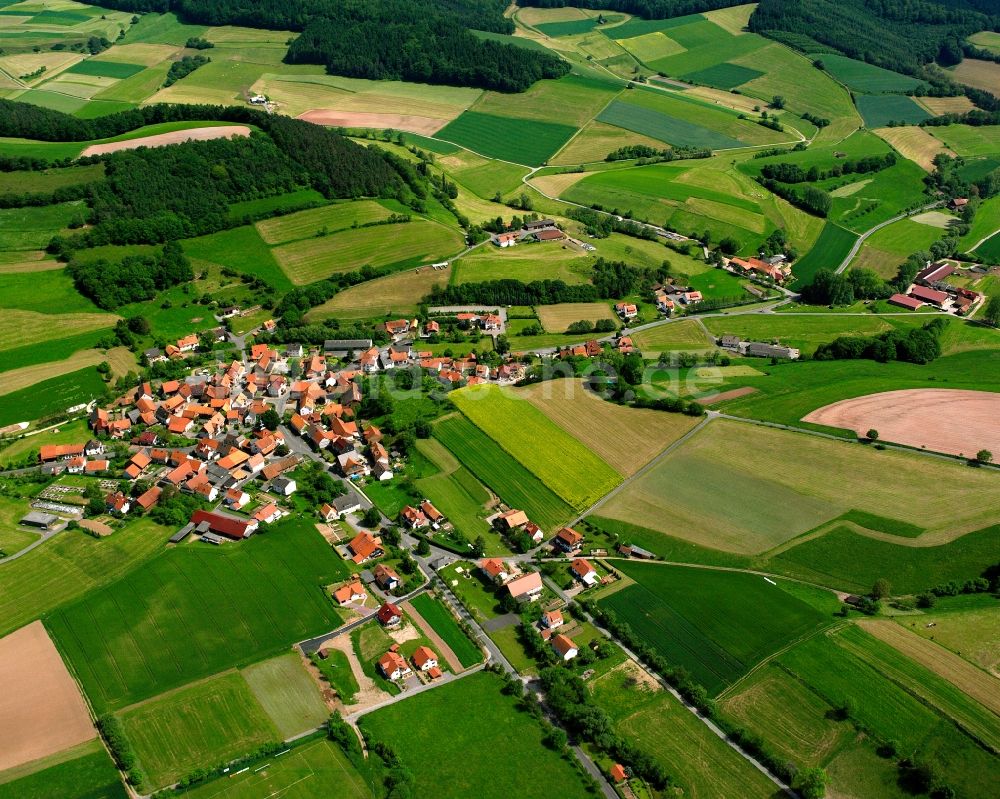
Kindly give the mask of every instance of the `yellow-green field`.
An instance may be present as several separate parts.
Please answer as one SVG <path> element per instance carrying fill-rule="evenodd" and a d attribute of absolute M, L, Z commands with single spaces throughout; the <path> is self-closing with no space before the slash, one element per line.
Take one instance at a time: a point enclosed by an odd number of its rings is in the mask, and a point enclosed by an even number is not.
<path fill-rule="evenodd" d="M 358 201 L 330 205 L 265 220 L 257 223 L 256 227 L 262 238 L 267 244 L 279 244 L 314 236 L 324 230 L 332 232 L 389 218 L 391 212 L 379 203 L 372 201 Z"/>
<path fill-rule="evenodd" d="M 617 319 L 608 303 L 595 303 L 564 303 L 553 305 L 537 306 L 535 310 L 543 328 L 548 332 L 557 333 L 564 333 L 572 323 L 579 321 L 587 321 L 594 322 L 604 319 Z"/>
<path fill-rule="evenodd" d="M 413 314 L 420 300 L 431 292 L 432 287 L 447 285 L 450 270 L 438 270 L 428 267 L 411 269 L 357 285 L 340 292 L 326 302 L 312 309 L 307 315 L 308 320 L 318 320 L 330 317 L 345 319 L 364 319 L 391 315 L 395 316 Z"/>
<path fill-rule="evenodd" d="M 406 224 L 381 226 L 376 228 L 348 230 L 318 238 L 312 238 L 276 247 L 273 251 L 274 256 L 291 281 L 298 285 L 304 285 L 334 274 L 356 270 L 365 265 L 380 267 L 405 264 L 414 266 L 446 260 L 462 248 L 462 239 L 456 231 L 438 223 L 422 219 L 416 219 Z"/>
<path fill-rule="evenodd" d="M 689 319 L 670 323 L 636 333 L 632 337 L 634 345 L 647 357 L 653 357 L 665 352 L 703 350 L 714 345 L 714 340 L 709 335 L 700 321 Z"/>
<path fill-rule="evenodd" d="M 512 248 L 500 249 L 492 245 L 485 245 L 454 263 L 456 284 L 504 279 L 513 279 L 528 283 L 537 280 L 561 280 L 570 284 L 588 282 L 592 271 L 593 258 L 575 248 L 560 242 L 523 243 Z M 547 306 L 539 311 L 560 306 Z M 577 318 L 589 318 L 585 315 Z"/>

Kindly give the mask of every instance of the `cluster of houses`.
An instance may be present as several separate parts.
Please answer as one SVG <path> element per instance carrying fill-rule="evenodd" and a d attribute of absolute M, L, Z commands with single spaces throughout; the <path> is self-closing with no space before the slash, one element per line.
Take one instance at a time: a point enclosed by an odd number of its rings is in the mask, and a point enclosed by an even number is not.
<path fill-rule="evenodd" d="M 717 339 L 717 344 L 722 348 L 744 357 L 759 357 L 789 360 L 798 360 L 801 354 L 799 349 L 775 343 L 748 341 L 743 340 L 737 335 L 727 334 Z"/>
<path fill-rule="evenodd" d="M 580 344 L 564 347 L 557 351 L 557 356 L 561 359 L 573 357 L 584 357 L 591 358 L 600 356 L 603 352 L 603 346 L 596 338 Z M 620 335 L 616 337 L 611 344 L 614 350 L 622 354 L 629 354 L 637 352 L 631 336 Z"/>
<path fill-rule="evenodd" d="M 984 295 L 969 289 L 952 285 L 946 282 L 946 278 L 955 273 L 956 267 L 946 262 L 937 262 L 928 265 L 916 275 L 914 281 L 905 293 L 896 293 L 887 301 L 892 305 L 912 311 L 916 311 L 926 305 L 961 316 L 971 315 L 984 300 Z"/>
<path fill-rule="evenodd" d="M 111 462 L 105 457 L 105 445 L 100 441 L 93 439 L 84 444 L 80 443 L 52 445 L 43 445 L 40 449 L 39 457 L 43 474 L 51 476 L 64 473 L 75 474 L 100 474 L 108 471 L 111 467 Z"/>
<path fill-rule="evenodd" d="M 786 256 L 780 254 L 762 259 L 754 257 L 745 259 L 736 257 L 730 258 L 725 265 L 734 273 L 754 278 L 767 280 L 780 284 L 785 282 L 792 274 L 791 266 L 786 263 Z"/>
<path fill-rule="evenodd" d="M 421 530 L 429 527 L 433 530 L 438 530 L 445 520 L 445 516 L 428 500 L 424 498 L 417 508 L 407 505 L 400 511 L 400 520 L 404 526 L 411 530 Z"/>
<path fill-rule="evenodd" d="M 377 659 L 376 666 L 380 673 L 388 680 L 393 681 L 404 680 L 416 671 L 432 680 L 440 678 L 443 674 L 440 668 L 437 654 L 427 646 L 421 645 L 416 648 L 408 661 L 402 654 L 398 644 L 392 644 L 386 652 Z M 392 602 L 385 602 L 376 613 L 377 620 L 383 627 L 394 628 L 400 625 L 404 618 L 401 609 Z"/>
<path fill-rule="evenodd" d="M 653 302 L 660 313 L 667 317 L 672 315 L 679 305 L 684 306 L 691 306 L 702 302 L 704 298 L 702 292 L 686 287 L 673 284 L 656 284 L 651 289 Z M 628 320 L 623 316 L 623 320 Z"/>
<path fill-rule="evenodd" d="M 526 222 L 519 230 L 491 234 L 491 242 L 496 246 L 502 248 L 513 247 L 519 243 L 531 241 L 537 242 L 563 240 L 567 235 L 559 228 L 553 219 L 540 219 Z"/>

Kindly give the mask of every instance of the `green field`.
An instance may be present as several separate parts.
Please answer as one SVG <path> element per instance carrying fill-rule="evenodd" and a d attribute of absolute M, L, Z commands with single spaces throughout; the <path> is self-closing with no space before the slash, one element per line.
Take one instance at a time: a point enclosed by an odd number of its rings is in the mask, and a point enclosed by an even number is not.
<path fill-rule="evenodd" d="M 541 165 L 564 145 L 577 130 L 572 126 L 558 123 L 527 119 L 511 118 L 471 111 L 466 111 L 436 133 L 436 137 L 452 142 L 485 156 L 531 166 Z"/>
<path fill-rule="evenodd" d="M 39 419 L 61 412 L 94 399 L 104 397 L 106 386 L 96 368 L 89 367 L 36 383 L 31 387 L 0 395 L 0 426 Z"/>
<path fill-rule="evenodd" d="M 595 703 L 609 716 L 617 732 L 635 742 L 638 747 L 665 768 L 687 797 L 744 797 L 748 799 L 774 799 L 775 785 L 724 741 L 716 736 L 703 722 L 666 691 L 649 686 L 644 680 L 632 681 L 639 668 L 626 664 L 624 668 L 614 669 L 588 683 Z"/>
<path fill-rule="evenodd" d="M 182 244 L 186 255 L 191 258 L 216 264 L 258 277 L 282 292 L 291 289 L 293 285 L 253 226 L 243 226 L 197 238 L 185 240 Z"/>
<path fill-rule="evenodd" d="M 557 426 L 531 404 L 516 399 L 496 386 L 467 387 L 451 393 L 450 398 L 463 414 L 494 440 L 540 480 L 574 508 L 581 509 L 597 500 L 621 481 L 621 476 L 577 440 Z"/>
<path fill-rule="evenodd" d="M 462 248 L 462 239 L 455 230 L 422 218 L 416 218 L 409 223 L 379 226 L 371 229 L 351 229 L 321 237 L 304 239 L 273 248 L 273 255 L 291 281 L 297 285 L 304 285 L 335 274 L 357 270 L 364 266 L 402 268 L 446 260 Z"/>
<path fill-rule="evenodd" d="M 294 748 L 288 753 L 266 761 L 266 768 L 260 769 L 256 767 L 241 774 L 231 775 L 176 793 L 185 799 L 260 799 L 264 797 L 286 797 L 290 799 L 374 799 L 375 796 L 364 778 L 344 755 L 337 745 L 327 740 L 317 740 Z"/>
<path fill-rule="evenodd" d="M 44 249 L 54 235 L 65 229 L 73 218 L 78 216 L 83 217 L 88 209 L 79 201 L 46 206 L 4 209 L 0 211 L 0 250 L 33 250 Z"/>
<path fill-rule="evenodd" d="M 0 172 L 0 193 L 39 192 L 49 192 L 67 186 L 85 184 L 100 180 L 104 174 L 104 163 L 91 164 L 93 165 L 49 169 L 42 171 L 22 171 Z"/>
<path fill-rule="evenodd" d="M 481 248 L 454 263 L 455 284 L 492 280 L 511 279 L 529 283 L 534 280 L 561 280 L 569 284 L 589 282 L 593 261 L 558 242 L 543 242 L 499 250 L 494 247 Z"/>
<path fill-rule="evenodd" d="M 354 202 L 337 203 L 269 219 L 257 223 L 256 227 L 265 243 L 271 245 L 307 238 L 314 238 L 323 231 L 334 232 L 381 220 L 388 218 L 391 212 L 381 204 L 373 201 L 358 201 Z"/>
<path fill-rule="evenodd" d="M 90 300 L 77 292 L 72 279 L 65 270 L 55 269 L 38 272 L 9 273 L 3 275 L 3 291 L 0 295 L 0 308 L 24 310 L 52 315 L 53 320 L 58 319 L 58 314 L 80 312 L 101 313 L 100 309 Z"/>
<path fill-rule="evenodd" d="M 916 593 L 953 580 L 965 580 L 971 575 L 978 576 L 996 559 L 990 557 L 1000 543 L 1000 527 L 995 526 L 968 533 L 949 543 L 936 546 L 903 546 L 862 535 L 845 526 L 836 526 L 821 536 L 805 541 L 774 556 L 769 565 L 775 571 L 824 584 L 841 586 L 846 590 L 859 591 L 868 590 L 878 578 L 888 579 L 896 593 Z"/>
<path fill-rule="evenodd" d="M 859 535 L 858 547 L 845 547 L 835 560 L 829 556 L 846 542 L 829 538 L 833 533 L 806 540 L 776 556 L 774 562 L 800 564 L 813 549 L 817 551 L 808 560 L 818 572 L 831 571 L 812 581 L 836 585 L 853 570 L 856 575 L 849 588 L 872 585 L 868 575 L 879 568 L 900 572 L 900 588 L 919 574 L 918 565 L 939 556 L 926 544 L 955 537 L 955 530 L 981 529 L 998 521 L 987 497 L 1000 496 L 1000 490 L 989 476 L 952 463 L 901 452 L 880 452 L 857 445 L 724 420 L 712 422 L 605 504 L 599 514 L 710 548 L 745 555 L 758 555 L 855 510 L 926 528 L 932 541 L 904 547 Z M 968 533 L 949 546 L 967 554 L 966 566 L 984 559 L 983 546 L 974 547 L 974 534 Z M 864 561 L 855 557 L 854 551 L 873 548 L 884 556 Z M 933 495 L 919 489 L 930 480 L 941 487 Z M 835 486 L 823 477 L 832 473 L 839 475 Z M 940 569 L 957 569 L 954 563 L 942 563 Z M 933 578 L 922 588 L 942 582 Z M 898 554 L 886 561 L 889 551 Z"/>
<path fill-rule="evenodd" d="M 876 94 L 881 93 L 904 92 L 922 85 L 920 80 L 841 55 L 826 53 L 809 56 L 822 61 L 827 72 L 856 92 Z"/>
<path fill-rule="evenodd" d="M 393 748 L 414 778 L 414 795 L 458 797 L 476 796 L 480 799 L 506 799 L 514 795 L 521 799 L 577 799 L 585 794 L 583 783 L 571 760 L 560 756 L 542 744 L 543 729 L 531 716 L 516 708 L 516 699 L 500 694 L 500 682 L 490 673 L 478 673 L 364 716 L 359 723 L 363 731 Z M 471 712 L 463 714 L 461 724 L 455 724 L 455 708 L 468 708 Z M 525 779 L 526 774 L 545 775 L 538 779 Z"/>
<path fill-rule="evenodd" d="M 816 242 L 811 250 L 793 264 L 794 285 L 799 286 L 809 283 L 820 269 L 836 269 L 851 250 L 858 236 L 831 222 L 826 222 Z"/>
<path fill-rule="evenodd" d="M 670 116 L 655 109 L 641 106 L 621 100 L 615 100 L 598 115 L 597 119 L 602 122 L 629 130 L 675 146 L 706 147 L 717 149 L 735 148 L 741 146 L 741 141 L 700 125 Z"/>
<path fill-rule="evenodd" d="M 929 132 L 961 156 L 985 156 L 1000 154 L 1000 129 L 996 126 L 971 126 L 955 124 L 946 126 L 926 128 Z"/>
<path fill-rule="evenodd" d="M 86 59 L 75 64 L 66 70 L 65 73 L 121 79 L 128 78 L 143 71 L 145 67 L 140 65 L 111 61 L 103 61 L 95 59 Z"/>
<path fill-rule="evenodd" d="M 322 699 L 316 684 L 303 666 L 301 657 L 297 651 L 252 665 L 242 670 L 241 674 L 256 699 L 282 736 L 286 739 L 322 725 L 328 715 L 328 710 Z"/>
<path fill-rule="evenodd" d="M 1000 234 L 995 234 L 980 245 L 975 252 L 979 256 L 989 263 L 996 263 L 1000 262 Z"/>
<path fill-rule="evenodd" d="M 412 598 L 411 604 L 421 616 L 453 651 L 463 667 L 467 668 L 482 662 L 483 656 L 478 646 L 474 644 L 462 630 L 449 610 L 438 600 L 425 593 Z"/>
<path fill-rule="evenodd" d="M 598 601 L 600 607 L 615 614 L 673 665 L 682 666 L 713 695 L 739 678 L 764 658 L 796 639 L 814 633 L 828 623 L 823 615 L 792 595 L 754 575 L 659 565 L 621 562 L 616 566 L 636 582 Z"/>
<path fill-rule="evenodd" d="M 281 736 L 238 673 L 227 673 L 210 678 L 139 704 L 120 713 L 121 723 L 151 786 L 164 787 L 199 768 L 210 768 L 247 753 L 264 743 L 281 741 Z"/>
<path fill-rule="evenodd" d="M 685 81 L 702 84 L 721 89 L 728 90 L 732 89 L 765 74 L 761 71 L 737 64 L 724 62 L 682 76 Z"/>
<path fill-rule="evenodd" d="M 52 615 L 46 623 L 97 710 L 117 709 L 201 677 L 278 653 L 293 642 L 340 625 L 340 618 L 319 588 L 347 575 L 343 562 L 328 547 L 309 522 L 292 519 L 269 528 L 267 535 L 216 548 L 195 544 L 167 551 L 121 580 L 91 593 L 79 602 Z"/>
<path fill-rule="evenodd" d="M 901 261 L 914 252 L 921 250 L 929 250 L 931 244 L 941 238 L 945 231 L 940 228 L 908 219 L 903 219 L 879 230 L 867 239 L 866 243 L 880 250 L 889 252 L 900 257 Z"/>
<path fill-rule="evenodd" d="M 868 128 L 875 128 L 893 124 L 918 124 L 932 116 L 907 95 L 870 95 L 860 94 L 856 96 L 856 104 Z"/>
<path fill-rule="evenodd" d="M 96 739 L 58 754 L 0 773 L 0 799 L 63 799 L 70 796 L 86 799 L 127 799 L 129 795 L 116 769 L 103 745 Z"/>
<path fill-rule="evenodd" d="M 463 416 L 453 416 L 439 421 L 434 428 L 434 436 L 443 444 L 480 480 L 512 507 L 525 510 L 531 520 L 544 529 L 551 530 L 566 522 L 572 516 L 572 508 L 481 430 Z"/>

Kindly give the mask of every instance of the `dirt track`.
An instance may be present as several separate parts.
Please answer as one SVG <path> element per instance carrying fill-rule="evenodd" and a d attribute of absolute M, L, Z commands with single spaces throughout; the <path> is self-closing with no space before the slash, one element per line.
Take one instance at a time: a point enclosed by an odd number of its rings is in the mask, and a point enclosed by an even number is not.
<path fill-rule="evenodd" d="M 81 153 L 81 157 L 99 155 L 141 147 L 157 147 L 194 140 L 199 141 L 250 135 L 250 127 L 235 125 L 233 126 L 214 126 L 194 128 L 121 141 L 92 145 L 88 147 Z"/>
<path fill-rule="evenodd" d="M 88 709 L 75 682 L 67 670 L 41 622 L 36 621 L 0 639 L 0 739 L 0 771 L 51 755 L 94 738 L 96 734 Z"/>
<path fill-rule="evenodd" d="M 463 666 L 453 651 L 409 602 L 403 604 L 402 609 L 423 632 L 435 647 L 438 653 L 448 664 L 456 674 L 464 670 Z"/>
<path fill-rule="evenodd" d="M 984 448 L 1000 455 L 1000 393 L 951 389 L 910 389 L 872 394 L 835 403 L 818 409 L 803 417 L 803 421 L 853 430 L 863 437 L 872 428 L 878 430 L 880 440 L 956 455 L 971 457 Z"/>
<path fill-rule="evenodd" d="M 412 115 L 398 114 L 342 111 L 317 109 L 302 114 L 297 118 L 325 126 L 357 128 L 389 129 L 406 131 L 431 136 L 446 124 L 447 120 Z"/>

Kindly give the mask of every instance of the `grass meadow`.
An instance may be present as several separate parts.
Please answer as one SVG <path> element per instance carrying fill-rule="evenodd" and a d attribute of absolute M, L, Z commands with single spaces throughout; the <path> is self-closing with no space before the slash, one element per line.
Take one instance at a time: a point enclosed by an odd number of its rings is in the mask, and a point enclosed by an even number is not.
<path fill-rule="evenodd" d="M 328 717 L 328 710 L 322 699 L 317 686 L 303 665 L 299 652 L 292 652 L 249 666 L 239 672 L 253 694 L 284 740 L 322 725 Z"/>
<path fill-rule="evenodd" d="M 962 156 L 982 156 L 995 155 L 1000 152 L 1000 132 L 993 126 L 976 127 L 958 124 L 929 128 L 929 132 L 958 154 Z"/>
<path fill-rule="evenodd" d="M 129 794 L 106 750 L 97 738 L 64 752 L 0 773 L 0 799 L 63 799 L 68 796 L 76 796 L 88 799 L 127 799 Z"/>
<path fill-rule="evenodd" d="M 796 639 L 814 633 L 827 623 L 827 619 L 812 607 L 757 575 L 660 565 L 621 562 L 616 567 L 636 582 L 598 601 L 601 608 L 614 613 L 671 663 L 685 668 L 713 695 L 742 676 L 760 661 Z"/>
<path fill-rule="evenodd" d="M 122 579 L 93 592 L 74 605 L 54 613 L 46 622 L 97 711 L 118 709 L 196 679 L 279 652 L 294 641 L 339 626 L 340 618 L 318 587 L 346 576 L 346 569 L 308 522 L 289 520 L 250 540 L 217 548 L 194 545 L 170 549 Z"/>
<path fill-rule="evenodd" d="M 844 56 L 830 53 L 824 53 L 810 57 L 822 60 L 826 71 L 856 92 L 873 94 L 901 92 L 914 89 L 923 83 L 918 79 Z"/>
<path fill-rule="evenodd" d="M 386 207 L 374 201 L 363 200 L 352 202 L 343 202 L 327 205 L 261 221 L 255 225 L 264 242 L 269 245 L 274 245 L 307 238 L 315 238 L 324 231 L 334 232 L 386 219 L 391 213 Z"/>
<path fill-rule="evenodd" d="M 565 523 L 572 515 L 572 508 L 532 473 L 484 432 L 463 416 L 453 416 L 440 420 L 434 427 L 434 435 L 461 463 L 511 507 L 523 509 L 534 522 L 544 529 L 551 530 Z"/>
<path fill-rule="evenodd" d="M 365 319 L 416 314 L 420 300 L 429 294 L 433 287 L 446 285 L 450 272 L 428 268 L 417 268 L 404 271 L 356 285 L 337 293 L 333 298 L 309 311 L 306 317 L 310 321 L 333 317 L 340 319 Z"/>
<path fill-rule="evenodd" d="M 900 550 L 903 558 L 932 561 L 937 556 L 926 545 L 950 540 L 961 532 L 980 529 L 997 522 L 997 513 L 982 499 L 998 495 L 991 475 L 953 463 L 895 451 L 880 452 L 860 446 L 747 424 L 715 420 L 603 506 L 599 515 L 661 532 L 703 546 L 746 555 L 762 554 L 853 509 L 924 527 L 929 531 L 918 546 L 901 547 L 861 536 L 864 545 Z M 858 561 L 849 546 L 834 562 L 822 562 L 837 545 L 827 533 L 783 552 L 777 558 L 794 562 L 816 547 L 824 552 L 807 558 L 822 570 L 845 560 L 866 571 L 890 567 L 884 560 Z M 920 489 L 930 481 L 941 488 L 931 494 Z M 955 548 L 970 546 L 967 534 Z M 823 475 L 838 474 L 835 484 Z M 859 581 L 869 588 L 873 578 Z M 927 587 L 941 581 L 928 578 Z M 830 585 L 830 576 L 817 582 Z"/>
<path fill-rule="evenodd" d="M 26 421 L 31 421 L 65 411 L 69 408 L 104 396 L 107 387 L 95 367 L 87 367 L 39 382 L 30 387 L 17 390 L 0 396 L 0 426 Z"/>
<path fill-rule="evenodd" d="M 825 222 L 819 238 L 811 250 L 793 264 L 794 285 L 802 285 L 811 281 L 817 272 L 821 269 L 835 269 L 849 253 L 857 238 L 855 234 L 831 222 Z"/>
<path fill-rule="evenodd" d="M 583 782 L 571 758 L 563 758 L 542 744 L 543 730 L 535 719 L 517 708 L 515 699 L 501 694 L 499 680 L 484 671 L 366 715 L 358 722 L 363 732 L 393 748 L 414 778 L 415 793 L 419 795 L 476 796 L 482 799 L 502 799 L 515 795 L 524 799 L 575 799 L 585 793 Z M 525 774 L 544 775 L 541 779 L 525 779 Z M 456 723 L 456 709 L 466 709 L 460 716 L 460 723 Z"/>
<path fill-rule="evenodd" d="M 119 715 L 129 741 L 134 749 L 141 768 L 152 786 L 161 787 L 171 784 L 197 769 L 224 763 L 265 743 L 281 741 L 281 736 L 239 674 L 234 672 L 215 676 L 160 696 L 123 711 Z"/>
<path fill-rule="evenodd" d="M 740 796 L 750 799 L 769 799 L 774 796 L 774 784 L 740 755 L 712 733 L 701 721 L 670 694 L 644 679 L 635 679 L 641 673 L 638 667 L 628 662 L 588 683 L 595 704 L 607 713 L 618 733 L 639 742 L 639 747 L 668 771 L 686 795 L 702 797 Z"/>
<path fill-rule="evenodd" d="M 467 668 L 482 662 L 483 655 L 478 646 L 472 642 L 462 630 L 448 608 L 438 600 L 425 593 L 412 598 L 411 603 L 416 610 L 453 651 L 463 667 Z"/>
<path fill-rule="evenodd" d="M 570 505 L 581 510 L 605 494 L 621 481 L 621 476 L 580 442 L 553 423 L 535 407 L 494 386 L 464 388 L 452 393 L 450 397 L 462 413 Z"/>
<path fill-rule="evenodd" d="M 560 280 L 569 284 L 587 283 L 591 277 L 593 260 L 577 251 L 557 242 L 527 243 L 503 250 L 498 250 L 493 246 L 480 248 L 454 263 L 454 282 L 458 284 L 491 280 L 511 279 L 529 283 L 535 280 Z"/>
<path fill-rule="evenodd" d="M 253 769 L 244 773 L 231 775 L 181 791 L 177 795 L 186 799 L 258 799 L 262 797 L 293 797 L 297 799 L 371 799 L 374 795 L 366 780 L 348 760 L 336 744 L 327 740 L 317 740 L 292 748 L 289 753 L 269 761 L 265 769 Z"/>

